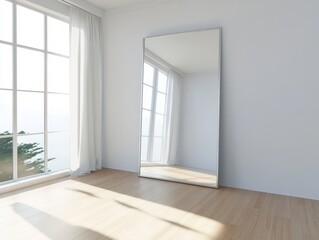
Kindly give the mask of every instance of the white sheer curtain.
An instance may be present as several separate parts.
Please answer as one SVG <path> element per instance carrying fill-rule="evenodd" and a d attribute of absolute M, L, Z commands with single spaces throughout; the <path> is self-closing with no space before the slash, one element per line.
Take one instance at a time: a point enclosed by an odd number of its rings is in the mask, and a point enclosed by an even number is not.
<path fill-rule="evenodd" d="M 71 104 L 70 153 L 70 167 L 72 176 L 83 174 L 101 168 L 101 95 L 102 73 L 102 56 L 103 52 L 102 45 L 102 32 L 101 19 L 81 10 L 72 7 L 70 11 L 71 33 L 70 68 L 71 85 L 70 90 Z"/>
<path fill-rule="evenodd" d="M 167 116 L 165 124 L 166 139 L 164 147 L 164 157 L 167 161 L 163 161 L 170 165 L 177 165 L 179 156 L 178 155 L 178 150 L 179 120 L 180 95 L 181 90 L 180 75 L 174 71 L 170 71 L 168 78 L 169 88 L 167 103 Z"/>

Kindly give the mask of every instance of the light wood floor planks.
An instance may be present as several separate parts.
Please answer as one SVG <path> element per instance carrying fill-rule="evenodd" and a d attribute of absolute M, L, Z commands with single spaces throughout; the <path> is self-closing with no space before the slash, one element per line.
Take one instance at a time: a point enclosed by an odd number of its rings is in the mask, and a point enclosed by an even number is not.
<path fill-rule="evenodd" d="M 25 239 L 56 239 L 63 240 L 74 239 L 78 240 L 103 239 L 130 239 L 134 240 L 153 239 L 170 239 L 174 240 L 183 239 L 205 239 L 213 240 L 217 239 L 256 240 L 268 239 L 293 240 L 319 239 L 319 201 L 310 200 L 228 188 L 215 189 L 149 179 L 139 178 L 137 174 L 114 170 L 102 170 L 95 173 L 74 179 L 62 179 L 0 196 L 0 239 L 6 240 Z"/>

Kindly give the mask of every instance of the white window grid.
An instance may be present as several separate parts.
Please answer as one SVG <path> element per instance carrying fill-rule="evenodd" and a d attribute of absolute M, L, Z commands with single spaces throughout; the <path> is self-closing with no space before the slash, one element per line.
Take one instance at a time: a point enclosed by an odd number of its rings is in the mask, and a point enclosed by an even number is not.
<path fill-rule="evenodd" d="M 48 174 L 48 134 L 55 133 L 65 133 L 69 131 L 48 131 L 48 94 L 69 95 L 69 93 L 53 92 L 47 90 L 47 67 L 48 69 L 47 61 L 48 55 L 52 55 L 61 57 L 69 59 L 69 55 L 65 55 L 49 51 L 47 44 L 47 37 L 48 33 L 47 28 L 47 22 L 48 16 L 65 22 L 69 24 L 69 19 L 66 17 L 57 16 L 46 12 L 25 4 L 11 0 L 4 0 L 12 3 L 12 42 L 0 40 L 0 43 L 3 44 L 8 45 L 12 47 L 12 76 L 13 84 L 12 89 L 8 88 L 0 88 L 0 90 L 12 91 L 12 101 L 13 105 L 12 118 L 12 134 L 0 136 L 0 138 L 13 138 L 13 179 L 8 181 L 0 182 L 0 186 L 1 185 L 20 180 L 31 178 L 42 175 Z M 44 132 L 38 132 L 19 134 L 17 127 L 17 92 L 26 92 L 43 93 L 44 97 Z M 44 91 L 28 90 L 17 90 L 17 49 L 21 48 L 39 52 L 44 53 Z M 18 146 L 17 144 L 19 136 L 25 136 L 40 135 L 44 135 L 44 173 L 41 173 L 30 176 L 18 178 Z M 40 49 L 28 46 L 17 44 L 17 6 L 21 6 L 43 14 L 44 16 L 44 49 Z"/>
<path fill-rule="evenodd" d="M 154 138 L 158 138 L 162 139 L 161 150 L 161 158 L 160 162 L 164 161 L 163 160 L 163 148 L 166 138 L 164 135 L 164 128 L 165 124 L 163 124 L 161 131 L 162 131 L 162 136 L 155 136 L 154 132 L 155 130 L 155 117 L 157 114 L 163 116 L 164 120 L 164 123 L 167 117 L 166 111 L 164 111 L 164 114 L 156 112 L 157 96 L 158 93 L 161 93 L 165 95 L 165 107 L 167 104 L 168 88 L 169 84 L 168 83 L 168 78 L 167 81 L 166 88 L 166 92 L 159 91 L 158 88 L 158 78 L 159 72 L 163 73 L 164 74 L 168 77 L 168 72 L 160 66 L 155 64 L 155 63 L 145 60 L 144 62 L 154 68 L 153 75 L 153 86 L 150 85 L 145 83 L 143 78 L 143 86 L 145 85 L 152 88 L 152 102 L 151 109 L 147 109 L 142 106 L 142 111 L 145 110 L 150 112 L 151 113 L 150 120 L 149 133 L 150 134 L 146 135 L 141 134 L 141 138 L 146 137 L 148 138 L 147 157 L 146 162 L 156 162 L 154 161 L 153 160 L 153 154 Z"/>

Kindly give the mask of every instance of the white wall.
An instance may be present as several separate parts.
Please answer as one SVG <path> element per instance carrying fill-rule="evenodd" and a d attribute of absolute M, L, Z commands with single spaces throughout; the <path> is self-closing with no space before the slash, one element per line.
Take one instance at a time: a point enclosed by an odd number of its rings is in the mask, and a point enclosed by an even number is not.
<path fill-rule="evenodd" d="M 188 75 L 184 75 L 181 80 L 181 93 L 179 127 L 179 138 L 178 153 L 179 159 L 178 164 L 182 166 L 209 170 L 213 172 L 217 172 L 218 162 L 218 122 L 219 116 L 218 112 L 219 108 L 219 89 L 218 76 L 210 74 L 190 74 Z"/>
<path fill-rule="evenodd" d="M 318 0 L 270 0 L 266 1 L 244 0 L 180 0 L 158 5 L 142 6 L 107 12 L 104 22 L 105 34 L 106 80 L 105 78 L 104 166 L 126 170 L 137 171 L 139 151 L 139 138 L 142 52 L 142 38 L 147 36 L 214 27 L 222 27 L 222 69 L 220 167 L 221 185 L 319 199 L 318 183 L 319 179 L 319 79 L 319 27 Z"/>

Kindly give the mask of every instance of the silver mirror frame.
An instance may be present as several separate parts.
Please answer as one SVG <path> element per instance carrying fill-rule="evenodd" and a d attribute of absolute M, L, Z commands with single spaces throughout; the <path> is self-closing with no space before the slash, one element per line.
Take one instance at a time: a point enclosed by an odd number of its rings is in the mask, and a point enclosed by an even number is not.
<path fill-rule="evenodd" d="M 219 34 L 219 53 L 218 60 L 219 58 L 218 74 L 219 78 L 218 83 L 218 104 L 217 102 L 218 110 L 218 130 L 216 134 L 218 139 L 217 144 L 217 163 L 216 170 L 217 168 L 216 177 L 216 186 L 212 186 L 208 188 L 214 188 L 219 189 L 219 165 L 220 158 L 219 160 L 220 138 L 220 105 L 221 97 L 220 99 L 221 89 L 221 78 L 222 44 L 222 27 L 214 27 L 216 28 L 211 28 L 179 32 L 169 33 L 165 34 L 148 36 L 143 38 L 142 49 L 141 75 L 140 80 L 140 92 L 139 117 L 140 115 L 139 124 L 139 135 L 138 144 L 139 148 L 138 161 L 138 176 L 140 177 L 158 180 L 174 182 L 179 183 L 191 185 L 207 187 L 200 184 L 192 183 L 186 183 L 182 181 L 175 181 L 158 178 L 154 177 L 146 176 L 141 175 L 141 147 L 142 147 L 141 143 L 142 131 L 141 132 L 142 126 L 142 117 L 143 95 L 144 66 L 145 52 L 145 45 L 146 39 L 156 37 L 167 36 L 177 34 L 185 33 L 198 32 L 212 30 L 218 30 Z"/>

